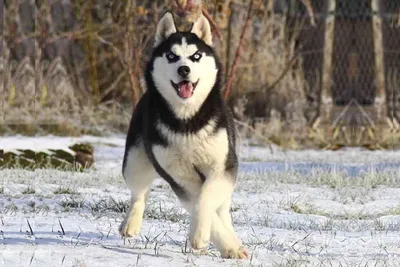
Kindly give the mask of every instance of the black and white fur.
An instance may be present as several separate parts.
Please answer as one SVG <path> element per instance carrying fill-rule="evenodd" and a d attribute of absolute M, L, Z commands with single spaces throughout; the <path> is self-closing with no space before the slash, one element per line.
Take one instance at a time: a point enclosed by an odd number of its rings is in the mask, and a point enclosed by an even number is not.
<path fill-rule="evenodd" d="M 238 162 L 235 150 L 235 135 L 232 115 L 221 97 L 220 86 L 220 64 L 212 47 L 212 36 L 210 24 L 203 15 L 194 23 L 190 32 L 177 32 L 172 14 L 167 12 L 158 23 L 153 52 L 145 72 L 145 83 L 147 90 L 139 102 L 133 114 L 126 141 L 126 146 L 123 164 L 123 175 L 131 193 L 130 209 L 120 227 L 120 234 L 127 237 L 138 235 L 141 227 L 145 203 L 151 184 L 158 175 L 165 179 L 179 198 L 182 204 L 191 215 L 189 238 L 191 245 L 194 249 L 205 249 L 211 241 L 225 258 L 248 258 L 248 252 L 244 249 L 233 228 L 230 211 L 232 194 L 236 184 Z M 190 98 L 182 98 L 177 87 L 184 80 L 195 87 Z M 183 76 L 177 69 L 183 66 L 189 67 L 190 72 Z"/>

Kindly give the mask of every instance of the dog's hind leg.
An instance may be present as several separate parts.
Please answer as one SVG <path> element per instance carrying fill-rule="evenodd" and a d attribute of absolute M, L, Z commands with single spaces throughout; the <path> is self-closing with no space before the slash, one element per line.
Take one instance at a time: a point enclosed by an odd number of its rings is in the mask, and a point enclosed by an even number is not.
<path fill-rule="evenodd" d="M 143 215 L 145 207 L 145 202 L 147 198 L 150 186 L 157 176 L 155 171 L 145 154 L 143 146 L 131 148 L 127 157 L 123 173 L 126 183 L 131 191 L 130 206 L 125 218 L 119 227 L 119 231 L 122 236 L 127 237 L 135 236 L 139 234 L 142 225 Z"/>

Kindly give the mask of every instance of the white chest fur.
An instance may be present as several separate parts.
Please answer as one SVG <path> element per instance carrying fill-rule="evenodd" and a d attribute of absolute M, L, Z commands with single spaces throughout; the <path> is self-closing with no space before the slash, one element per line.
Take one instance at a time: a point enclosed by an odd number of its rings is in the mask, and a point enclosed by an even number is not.
<path fill-rule="evenodd" d="M 225 162 L 228 152 L 228 138 L 226 129 L 221 129 L 215 133 L 213 132 L 215 125 L 215 121 L 210 120 L 209 124 L 196 133 L 188 134 L 177 133 L 171 130 L 168 126 L 160 123 L 156 126 L 160 133 L 167 138 L 169 146 L 165 148 L 160 146 L 154 147 L 154 153 L 161 166 L 163 166 L 174 178 L 179 180 L 177 182 L 185 186 L 193 186 L 192 183 L 199 184 L 200 182 L 198 174 L 194 171 L 194 165 L 206 176 L 212 171 L 222 171 L 225 166 Z"/>

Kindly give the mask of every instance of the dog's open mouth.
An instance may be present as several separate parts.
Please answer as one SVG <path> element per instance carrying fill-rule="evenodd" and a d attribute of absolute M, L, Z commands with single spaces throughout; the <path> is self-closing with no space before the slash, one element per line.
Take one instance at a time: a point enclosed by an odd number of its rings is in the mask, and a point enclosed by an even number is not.
<path fill-rule="evenodd" d="M 198 83 L 198 81 L 194 83 L 187 81 L 183 81 L 177 84 L 172 81 L 171 82 L 172 86 L 174 87 L 180 97 L 185 99 L 190 98 L 193 94 L 196 87 Z"/>

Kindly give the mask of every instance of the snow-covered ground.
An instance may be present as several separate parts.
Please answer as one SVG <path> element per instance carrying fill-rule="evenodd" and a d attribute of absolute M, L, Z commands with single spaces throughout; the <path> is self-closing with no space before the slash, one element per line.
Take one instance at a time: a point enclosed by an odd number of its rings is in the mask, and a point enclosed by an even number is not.
<path fill-rule="evenodd" d="M 122 240 L 117 230 L 127 207 L 129 193 L 121 175 L 121 165 L 124 148 L 124 138 L 119 136 L 103 138 L 86 136 L 78 138 L 45 137 L 41 138 L 11 137 L 0 138 L 0 148 L 11 149 L 29 146 L 40 148 L 54 147 L 61 148 L 77 142 L 89 142 L 95 145 L 95 169 L 82 172 L 68 172 L 52 170 L 37 170 L 33 172 L 22 170 L 0 170 L 0 231 L 0 266 L 218 266 L 400 266 L 400 151 L 367 151 L 359 149 L 350 149 L 335 151 L 283 151 L 277 148 L 239 147 L 241 163 L 238 185 L 233 198 L 232 214 L 237 232 L 251 253 L 251 259 L 246 261 L 221 259 L 212 245 L 207 256 L 192 254 L 186 240 L 189 218 L 167 185 L 160 179 L 154 183 L 147 204 L 141 236 Z"/>

